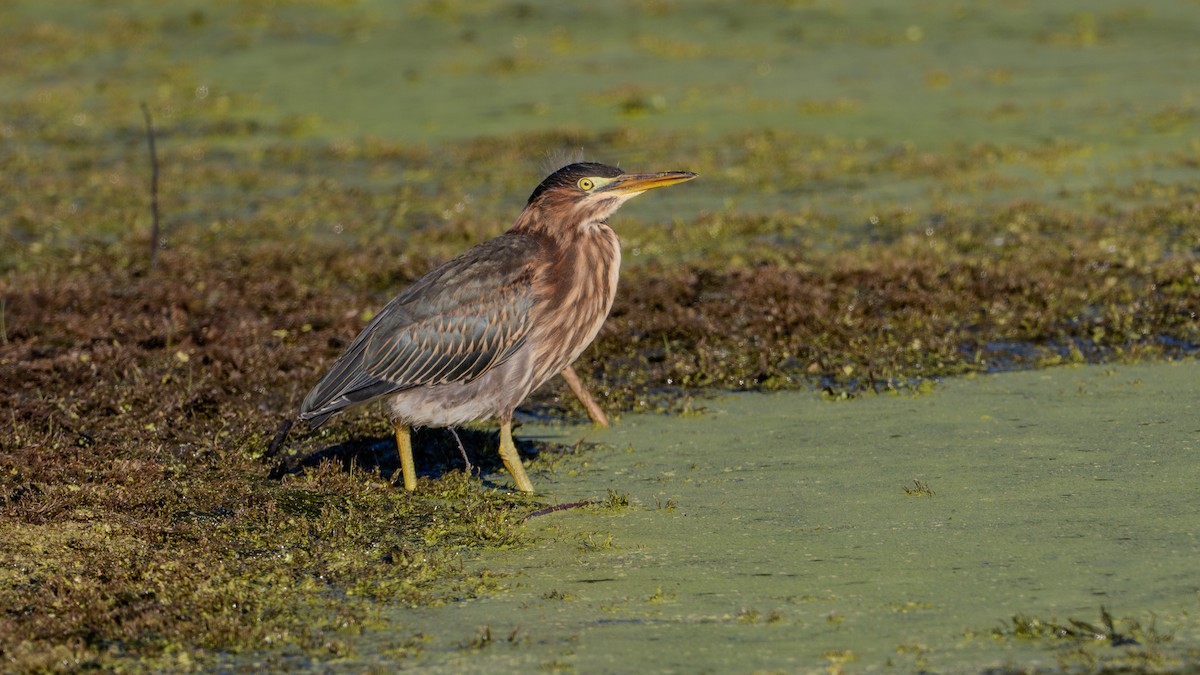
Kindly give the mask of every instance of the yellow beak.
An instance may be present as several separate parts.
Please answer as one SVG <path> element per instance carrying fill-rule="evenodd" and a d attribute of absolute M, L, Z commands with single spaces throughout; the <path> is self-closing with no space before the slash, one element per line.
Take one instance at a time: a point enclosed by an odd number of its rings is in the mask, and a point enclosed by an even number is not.
<path fill-rule="evenodd" d="M 601 188 L 600 192 L 614 192 L 620 194 L 637 194 L 652 189 L 664 187 L 694 179 L 698 175 L 692 172 L 674 171 L 668 172 L 633 174 L 624 174 L 615 178 L 609 183 Z"/>

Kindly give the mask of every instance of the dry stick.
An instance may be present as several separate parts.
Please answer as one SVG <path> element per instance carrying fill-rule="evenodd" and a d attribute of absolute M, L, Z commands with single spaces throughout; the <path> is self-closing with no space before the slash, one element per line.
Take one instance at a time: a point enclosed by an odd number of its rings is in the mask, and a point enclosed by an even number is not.
<path fill-rule="evenodd" d="M 155 267 L 159 245 L 160 222 L 158 192 L 159 172 L 155 141 L 155 133 L 150 112 L 145 102 L 141 102 L 141 108 L 145 121 L 152 172 L 151 179 L 151 202 L 152 220 L 150 266 Z"/>
<path fill-rule="evenodd" d="M 524 522 L 534 518 L 565 510 L 579 508 L 599 503 L 597 501 L 591 500 L 580 501 L 555 505 L 543 508 L 526 515 L 521 522 Z"/>
<path fill-rule="evenodd" d="M 454 427 L 447 427 L 453 436 L 458 446 L 458 448 L 464 461 L 466 469 L 466 472 L 469 476 L 472 472 L 473 468 L 466 451 Z"/>

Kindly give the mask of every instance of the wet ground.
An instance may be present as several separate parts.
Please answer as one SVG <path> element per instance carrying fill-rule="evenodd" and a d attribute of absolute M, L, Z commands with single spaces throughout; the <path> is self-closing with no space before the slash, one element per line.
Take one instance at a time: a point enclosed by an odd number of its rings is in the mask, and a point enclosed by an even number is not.
<path fill-rule="evenodd" d="M 967 392 L 1005 386 L 986 373 L 1089 363 L 1123 369 L 1194 358 L 1200 344 L 1200 241 L 1197 7 L 1190 1 L 898 5 L 880 2 L 674 2 L 555 5 L 500 1 L 123 3 L 6 1 L 0 12 L 0 228 L 0 541 L 0 669 L 204 668 L 229 659 L 318 666 L 391 658 L 447 668 L 505 662 L 604 668 L 602 642 L 684 629 L 765 641 L 809 631 L 797 668 L 895 663 L 968 670 L 996 662 L 983 643 L 1033 659 L 1078 649 L 1077 641 L 1008 642 L 1007 634 L 1072 634 L 1071 617 L 1150 649 L 1148 611 L 1175 636 L 1162 667 L 1184 670 L 1197 662 L 1184 605 L 1154 598 L 1158 577 L 1120 572 L 1162 542 L 1120 539 L 1186 525 L 1189 513 L 1141 512 L 1138 505 L 1181 501 L 1129 447 L 1096 443 L 1096 466 L 1122 472 L 1102 482 L 1077 452 L 986 445 L 992 432 L 1036 442 L 1062 422 L 1004 431 L 1026 402 L 1014 394 L 982 422 Z M 518 442 L 552 492 L 529 499 L 463 476 L 457 448 L 444 432 L 418 437 L 421 487 L 413 496 L 393 489 L 388 426 L 370 409 L 269 451 L 276 429 L 372 312 L 433 265 L 508 226 L 551 159 L 577 152 L 633 170 L 692 169 L 700 179 L 629 203 L 613 220 L 626 250 L 621 287 L 611 320 L 575 367 L 619 425 L 600 440 L 618 449 L 573 445 L 582 411 L 558 381 L 523 405 Z M 508 603 L 555 568 L 627 567 L 627 577 L 524 603 L 588 615 L 508 638 L 516 625 L 469 615 L 487 602 Z M 947 551 L 990 561 L 997 585 L 973 616 L 942 592 L 970 593 L 935 555 Z M 871 644 L 850 628 L 885 619 L 957 621 L 980 636 L 1001 624 L 999 643 L 973 638 L 960 648 L 940 623 Z M 873 433 L 840 415 L 946 405 L 938 424 Z M 666 554 L 698 545 L 682 523 L 739 524 L 747 538 L 680 562 Z M 156 126 L 162 235 L 151 265 L 150 167 L 141 103 Z M 727 432 L 759 459 L 662 443 L 701 429 L 706 443 Z M 495 471 L 493 426 L 462 430 L 476 464 Z M 1055 518 L 1086 496 L 1112 498 L 1110 520 Z M 523 519 L 551 504 L 603 494 L 609 507 Z M 1097 594 L 1091 603 L 1051 584 L 1072 564 Z M 713 592 L 662 587 L 654 574 L 688 569 Z M 796 486 L 781 499 L 737 491 L 786 476 L 791 462 Z M 1131 412 L 1160 398 L 1156 375 L 1127 390 Z M 866 590 L 887 571 L 908 585 L 878 602 Z M 1040 579 L 1014 570 L 1068 544 Z M 982 514 L 992 505 L 1025 514 L 1021 531 Z M 994 528 L 969 551 L 968 517 Z M 575 627 L 590 637 L 575 656 L 561 642 Z M 1094 400 L 1069 385 L 1053 409 Z M 798 401 L 779 417 L 768 394 L 782 390 Z M 1010 376 L 1036 392 L 1041 372 Z M 877 539 L 897 555 L 886 567 Z M 1186 404 L 1182 388 L 1161 406 Z"/>

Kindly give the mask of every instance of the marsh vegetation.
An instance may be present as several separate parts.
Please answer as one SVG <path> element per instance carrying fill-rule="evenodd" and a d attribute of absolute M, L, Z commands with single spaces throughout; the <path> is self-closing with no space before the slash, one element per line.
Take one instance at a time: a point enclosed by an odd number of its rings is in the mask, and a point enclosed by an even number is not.
<path fill-rule="evenodd" d="M 568 151 L 638 170 L 691 169 L 702 176 L 685 190 L 628 206 L 613 222 L 625 242 L 625 269 L 614 315 L 576 367 L 610 414 L 695 412 L 701 397 L 733 391 L 819 390 L 829 399 L 928 391 L 936 378 L 1077 363 L 1193 358 L 1200 343 L 1200 116 L 1194 3 L 1075 2 L 1047 8 L 1020 3 L 897 6 L 892 3 L 716 2 L 597 3 L 553 8 L 522 2 L 217 2 L 199 6 L 81 1 L 70 3 L 7 2 L 0 14 L 0 438 L 0 662 L 15 670 L 206 667 L 231 653 L 265 649 L 309 663 L 346 657 L 363 631 L 388 625 L 385 608 L 437 604 L 493 592 L 500 574 L 460 564 L 464 552 L 527 545 L 523 518 L 549 504 L 508 493 L 494 471 L 494 435 L 486 424 L 464 436 L 483 474 L 465 476 L 453 441 L 434 431 L 420 437 L 422 484 L 413 496 L 392 488 L 387 426 L 368 410 L 287 446 L 299 469 L 269 477 L 280 458 L 266 456 L 274 431 L 346 343 L 396 290 L 465 247 L 504 230 L 544 172 L 545 157 Z M 157 126 L 163 237 L 152 266 L 144 101 Z M 523 409 L 528 422 L 579 422 L 584 413 L 558 381 L 535 394 Z M 535 472 L 587 455 L 588 444 L 525 442 Z M 419 654 L 422 640 L 412 634 L 393 646 L 396 657 Z M 612 543 L 600 532 L 575 546 L 600 551 Z M 743 623 L 773 623 L 767 609 Z"/>

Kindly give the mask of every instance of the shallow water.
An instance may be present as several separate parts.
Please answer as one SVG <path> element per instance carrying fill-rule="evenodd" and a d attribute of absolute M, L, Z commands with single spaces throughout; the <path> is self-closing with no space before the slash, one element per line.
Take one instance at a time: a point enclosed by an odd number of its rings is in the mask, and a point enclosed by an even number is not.
<path fill-rule="evenodd" d="M 1200 524 L 1195 487 L 1200 484 L 1200 362 L 1067 368 L 945 381 L 931 394 L 915 398 L 883 396 L 846 403 L 827 403 L 808 393 L 733 396 L 707 403 L 707 413 L 699 417 L 627 416 L 611 431 L 523 427 L 520 436 L 570 442 L 582 437 L 620 447 L 568 460 L 533 480 L 551 502 L 604 498 L 609 489 L 627 493 L 634 506 L 614 511 L 567 510 L 532 519 L 527 526 L 534 545 L 522 550 L 474 554 L 466 563 L 506 576 L 497 596 L 439 608 L 395 611 L 396 632 L 365 635 L 353 667 L 420 632 L 423 652 L 410 663 L 435 671 L 527 671 L 540 667 L 573 667 L 580 672 L 810 670 L 840 667 L 859 673 L 892 667 L 960 672 L 1006 665 L 1052 667 L 1073 645 L 1069 641 L 1000 639 L 990 635 L 1018 613 L 1065 623 L 1070 617 L 1098 624 L 1101 607 L 1172 634 L 1173 642 L 1139 647 L 1097 647 L 1101 659 L 1148 647 L 1172 657 L 1200 647 L 1197 594 Z M 915 478 L 927 485 L 933 496 L 909 496 Z M 480 647 L 484 626 L 492 642 Z"/>
<path fill-rule="evenodd" d="M 707 171 L 708 180 L 738 185 L 746 167 L 731 166 L 745 149 L 724 134 L 763 129 L 854 142 L 879 138 L 896 150 L 942 151 L 949 145 L 992 147 L 1015 144 L 1022 152 L 967 153 L 947 175 L 932 181 L 919 167 L 903 176 L 887 175 L 888 157 L 872 158 L 880 175 L 841 180 L 839 174 L 862 167 L 843 166 L 819 180 L 730 191 L 729 186 L 660 197 L 660 214 L 680 214 L 684 205 L 757 211 L 792 210 L 798 197 L 825 208 L 876 203 L 912 207 L 966 190 L 972 201 L 1026 199 L 1073 200 L 1084 209 L 1117 197 L 1112 188 L 1141 180 L 1172 184 L 1189 179 L 1194 169 L 1180 154 L 1196 151 L 1199 44 L 1194 38 L 1195 3 L 1184 0 L 1152 4 L 1113 0 L 1062 3 L 757 2 L 736 8 L 713 0 L 673 3 L 384 2 L 214 3 L 196 9 L 141 1 L 114 7 L 105 2 L 49 3 L 24 1 L 0 7 L 19 44 L 42 44 L 46 32 L 63 40 L 63 50 L 18 50 L 8 57 L 24 67 L 0 74 L 0 102 L 63 96 L 63 117 L 97 125 L 102 115 L 136 116 L 136 101 L 149 99 L 168 128 L 176 112 L 283 125 L 297 135 L 331 139 L 378 137 L 431 146 L 478 137 L 567 129 L 596 132 L 622 129 L 677 138 L 726 174 Z M 630 166 L 653 165 L 655 157 L 599 145 L 583 149 L 598 159 Z M 807 144 L 761 159 L 820 164 L 826 151 Z"/>

